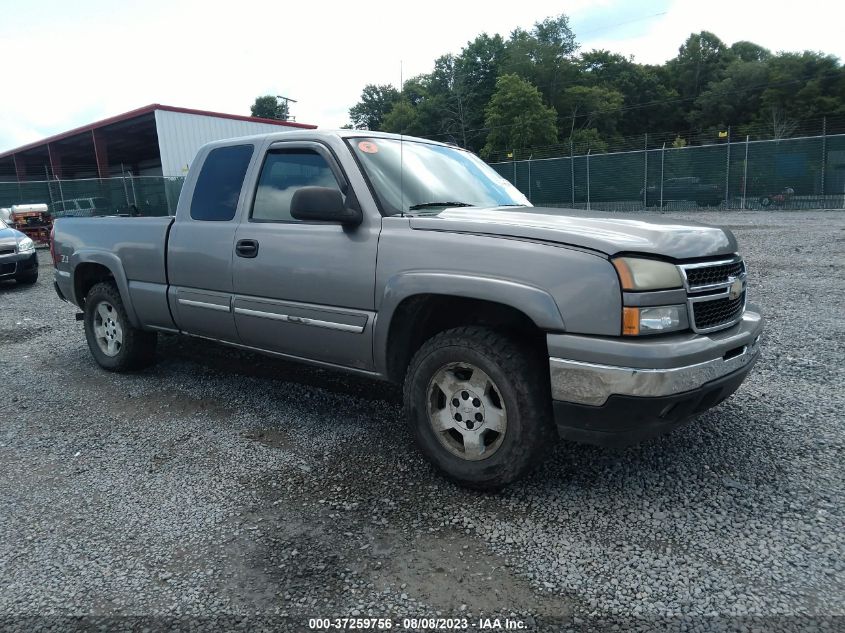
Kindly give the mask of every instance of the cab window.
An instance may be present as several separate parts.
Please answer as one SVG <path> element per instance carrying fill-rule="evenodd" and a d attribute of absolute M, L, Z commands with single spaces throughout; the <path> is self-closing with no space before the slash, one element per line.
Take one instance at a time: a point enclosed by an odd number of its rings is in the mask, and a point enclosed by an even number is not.
<path fill-rule="evenodd" d="M 215 148 L 209 153 L 202 167 L 196 183 L 191 204 L 190 213 L 192 219 L 206 221 L 229 221 L 234 218 L 244 180 L 253 151 L 253 145 L 239 145 Z"/>
<path fill-rule="evenodd" d="M 261 171 L 250 220 L 261 222 L 299 222 L 290 215 L 290 205 L 293 195 L 299 188 L 311 186 L 329 187 L 341 190 L 330 167 L 322 155 L 311 149 L 274 150 L 268 153 Z"/>

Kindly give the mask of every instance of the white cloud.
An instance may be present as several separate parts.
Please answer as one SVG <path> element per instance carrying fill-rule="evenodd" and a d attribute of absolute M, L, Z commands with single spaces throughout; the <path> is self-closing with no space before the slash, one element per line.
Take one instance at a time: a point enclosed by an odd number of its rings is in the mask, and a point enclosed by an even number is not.
<path fill-rule="evenodd" d="M 842 24 L 845 13 L 844 5 L 822 0 L 804 0 L 800 3 L 779 1 L 697 0 L 678 0 L 666 9 L 666 14 L 648 22 L 647 32 L 640 36 L 621 40 L 600 36 L 588 39 L 582 43 L 582 49 L 604 48 L 627 55 L 633 54 L 637 62 L 659 64 L 677 55 L 678 50 L 690 33 L 706 30 L 714 33 L 729 45 L 737 41 L 750 40 L 775 52 L 811 50 L 824 52 L 845 59 L 845 40 L 842 36 Z"/>

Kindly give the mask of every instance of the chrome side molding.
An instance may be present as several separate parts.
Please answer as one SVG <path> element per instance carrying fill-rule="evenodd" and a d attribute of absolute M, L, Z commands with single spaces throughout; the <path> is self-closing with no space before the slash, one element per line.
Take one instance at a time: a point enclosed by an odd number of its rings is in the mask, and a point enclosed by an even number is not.
<path fill-rule="evenodd" d="M 177 303 L 188 306 L 208 309 L 212 310 L 230 312 L 230 307 L 226 305 L 217 304 L 199 301 L 181 298 L 179 298 Z"/>
<path fill-rule="evenodd" d="M 341 331 L 353 333 L 360 333 L 364 331 L 364 326 L 353 325 L 322 320 L 283 314 L 254 310 L 245 308 L 235 307 L 235 313 L 243 315 L 282 321 Z"/>

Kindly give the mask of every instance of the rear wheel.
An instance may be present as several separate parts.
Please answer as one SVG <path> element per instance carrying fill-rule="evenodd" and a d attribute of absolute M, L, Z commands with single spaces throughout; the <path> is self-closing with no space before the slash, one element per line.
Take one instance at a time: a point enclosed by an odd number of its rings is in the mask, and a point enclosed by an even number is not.
<path fill-rule="evenodd" d="M 557 438 L 552 420 L 548 377 L 543 368 L 542 358 L 526 346 L 501 333 L 483 327 L 461 327 L 438 334 L 425 343 L 411 361 L 404 387 L 406 414 L 416 441 L 425 457 L 453 481 L 467 487 L 484 490 L 498 489 L 521 478 L 540 462 Z"/>
<path fill-rule="evenodd" d="M 157 334 L 132 327 L 130 323 L 119 292 L 112 282 L 103 282 L 92 287 L 86 298 L 84 320 L 86 339 L 92 355 L 98 364 L 105 369 L 118 372 L 139 369 L 154 362 Z"/>

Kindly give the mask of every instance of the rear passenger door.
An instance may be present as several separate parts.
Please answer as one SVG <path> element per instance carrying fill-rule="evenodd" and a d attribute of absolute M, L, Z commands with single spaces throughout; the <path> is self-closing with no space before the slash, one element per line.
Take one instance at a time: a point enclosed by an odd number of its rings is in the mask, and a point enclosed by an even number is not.
<path fill-rule="evenodd" d="M 355 195 L 336 159 L 328 147 L 318 142 L 291 141 L 272 144 L 264 158 L 251 206 L 244 215 L 236 233 L 233 272 L 235 320 L 241 341 L 246 345 L 302 358 L 362 369 L 372 369 L 372 333 L 374 317 L 374 280 L 380 221 L 365 214 L 361 225 L 348 228 L 336 223 L 298 221 L 289 214 L 292 195 L 301 187 L 316 186 L 337 188 L 344 194 L 347 206 L 359 205 Z"/>
<path fill-rule="evenodd" d="M 180 214 L 172 227 L 168 241 L 167 265 L 169 285 L 169 304 L 179 329 L 187 333 L 229 342 L 238 342 L 232 307 L 232 262 L 234 238 L 237 227 L 237 212 L 240 207 L 245 176 L 254 154 L 254 147 L 251 143 L 213 148 L 207 154 L 191 191 L 184 192 L 191 195 L 190 204 L 180 208 Z"/>

